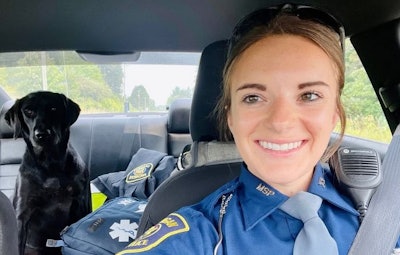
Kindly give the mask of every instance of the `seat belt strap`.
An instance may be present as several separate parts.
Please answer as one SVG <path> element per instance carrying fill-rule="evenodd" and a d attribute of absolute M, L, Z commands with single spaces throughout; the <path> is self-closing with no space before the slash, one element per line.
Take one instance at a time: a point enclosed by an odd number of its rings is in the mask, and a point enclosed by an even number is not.
<path fill-rule="evenodd" d="M 399 197 L 400 193 L 400 125 L 398 125 L 389 146 L 382 164 L 383 179 L 381 184 L 377 189 L 370 202 L 367 213 L 354 240 L 348 255 L 387 255 L 394 254 L 394 249 L 400 234 L 400 201 Z"/>
<path fill-rule="evenodd" d="M 141 148 L 142 146 L 141 141 L 142 143 L 141 122 L 141 118 L 138 118 L 139 122 L 137 125 L 133 122 L 131 118 L 127 118 L 125 121 L 123 132 L 121 134 L 121 147 L 118 159 L 118 164 L 116 170 L 119 171 L 124 171 L 127 166 L 126 164 L 130 160 L 126 161 L 126 160 L 131 158 L 133 154 L 133 151 L 134 147 L 137 148 Z M 135 144 L 135 138 L 139 139 L 138 140 Z"/>

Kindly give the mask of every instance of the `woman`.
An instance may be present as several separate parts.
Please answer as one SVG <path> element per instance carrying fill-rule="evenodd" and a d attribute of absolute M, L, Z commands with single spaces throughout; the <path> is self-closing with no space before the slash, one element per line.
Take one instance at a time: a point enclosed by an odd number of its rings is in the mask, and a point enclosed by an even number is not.
<path fill-rule="evenodd" d="M 131 244 L 119 254 L 226 254 L 231 255 L 256 254 L 312 254 L 307 245 L 295 243 L 303 228 L 303 221 L 287 212 L 288 202 L 302 194 L 318 198 L 322 204 L 318 211 L 332 246 L 319 245 L 318 254 L 347 254 L 359 226 L 358 215 L 350 200 L 338 192 L 333 184 L 331 171 L 321 165 L 320 160 L 330 157 L 339 144 L 327 149 L 331 133 L 340 119 L 342 135 L 345 127 L 345 116 L 340 98 L 344 82 L 343 33 L 332 17 L 312 8 L 287 6 L 280 8 L 271 8 L 258 11 L 245 18 L 236 28 L 230 42 L 230 48 L 224 72 L 224 87 L 217 111 L 219 115 L 221 132 L 227 140 L 233 137 L 244 162 L 240 177 L 217 190 L 198 204 L 183 208 L 172 214 Z"/>

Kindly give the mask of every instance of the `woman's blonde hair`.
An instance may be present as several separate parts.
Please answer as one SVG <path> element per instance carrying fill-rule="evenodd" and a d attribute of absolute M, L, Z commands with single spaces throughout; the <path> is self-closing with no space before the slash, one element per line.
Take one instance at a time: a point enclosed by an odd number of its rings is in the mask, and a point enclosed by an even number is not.
<path fill-rule="evenodd" d="M 255 43 L 268 36 L 275 35 L 284 35 L 286 34 L 300 36 L 309 39 L 321 48 L 328 56 L 331 59 L 337 75 L 338 89 L 336 99 L 337 108 L 340 120 L 341 129 L 339 139 L 329 146 L 321 160 L 325 161 L 335 152 L 340 145 L 345 130 L 346 122 L 346 115 L 341 100 L 341 96 L 344 85 L 344 74 L 345 70 L 343 52 L 339 36 L 333 29 L 314 21 L 303 19 L 291 14 L 284 13 L 276 16 L 272 21 L 265 25 L 260 25 L 253 28 L 239 39 L 235 44 L 230 47 L 223 73 L 223 87 L 222 94 L 217 104 L 215 111 L 218 122 L 221 140 L 232 142 L 233 138 L 228 126 L 227 119 L 227 115 L 231 106 L 231 99 L 230 90 L 232 73 L 235 66 L 243 52 Z"/>

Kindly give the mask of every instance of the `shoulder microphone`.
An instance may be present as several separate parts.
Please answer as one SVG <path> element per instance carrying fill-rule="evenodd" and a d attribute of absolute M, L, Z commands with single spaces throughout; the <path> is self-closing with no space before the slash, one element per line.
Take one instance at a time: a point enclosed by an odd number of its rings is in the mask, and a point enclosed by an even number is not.
<path fill-rule="evenodd" d="M 382 181 L 381 161 L 379 155 L 375 150 L 367 148 L 358 148 L 344 147 L 338 149 L 334 155 L 329 160 L 329 164 L 335 175 L 339 188 L 349 195 L 360 215 L 360 221 L 361 223 L 367 211 L 370 200 L 376 189 Z"/>

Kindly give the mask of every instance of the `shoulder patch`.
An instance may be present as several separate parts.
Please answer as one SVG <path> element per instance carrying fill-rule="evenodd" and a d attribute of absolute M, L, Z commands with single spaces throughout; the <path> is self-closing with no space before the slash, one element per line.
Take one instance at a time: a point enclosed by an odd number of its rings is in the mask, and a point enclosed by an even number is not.
<path fill-rule="evenodd" d="M 151 174 L 153 171 L 154 167 L 152 163 L 145 163 L 147 164 L 143 164 L 135 168 L 130 172 L 128 174 L 126 177 L 126 183 L 131 183 L 148 178 Z"/>
<path fill-rule="evenodd" d="M 189 231 L 190 228 L 186 220 L 181 215 L 176 213 L 171 213 L 168 217 L 164 218 L 161 222 L 147 230 L 143 235 L 136 240 L 129 244 L 124 251 L 118 254 L 132 253 L 136 253 L 150 250 L 158 245 L 168 238 L 177 234 Z"/>

